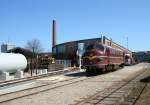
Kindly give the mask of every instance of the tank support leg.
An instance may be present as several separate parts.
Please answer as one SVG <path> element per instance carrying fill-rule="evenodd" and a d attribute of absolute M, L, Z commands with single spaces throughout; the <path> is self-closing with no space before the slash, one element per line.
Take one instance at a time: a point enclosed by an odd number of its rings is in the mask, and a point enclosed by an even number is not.
<path fill-rule="evenodd" d="M 43 69 L 42 74 L 47 74 L 48 73 L 47 69 Z"/>
<path fill-rule="evenodd" d="M 2 72 L 0 76 L 0 80 L 10 80 L 11 79 L 9 73 L 7 72 Z"/>
<path fill-rule="evenodd" d="M 42 75 L 42 70 L 38 70 L 38 75 Z"/>
<path fill-rule="evenodd" d="M 23 73 L 23 71 L 18 71 L 16 72 L 14 77 L 17 78 L 24 78 Z"/>

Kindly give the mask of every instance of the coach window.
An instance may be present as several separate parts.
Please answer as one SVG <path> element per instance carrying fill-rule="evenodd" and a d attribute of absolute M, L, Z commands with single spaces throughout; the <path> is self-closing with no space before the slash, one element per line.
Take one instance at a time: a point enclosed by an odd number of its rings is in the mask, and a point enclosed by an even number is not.
<path fill-rule="evenodd" d="M 114 51 L 114 55 L 116 55 L 117 54 L 115 48 Z"/>
<path fill-rule="evenodd" d="M 116 50 L 112 49 L 113 53 L 113 55 L 115 55 L 115 51 Z"/>
<path fill-rule="evenodd" d="M 118 52 L 119 51 L 115 50 L 115 55 L 118 56 Z"/>
<path fill-rule="evenodd" d="M 109 49 L 110 51 L 111 56 L 113 53 L 111 48 Z"/>
<path fill-rule="evenodd" d="M 113 48 L 113 55 L 115 55 L 115 50 Z"/>

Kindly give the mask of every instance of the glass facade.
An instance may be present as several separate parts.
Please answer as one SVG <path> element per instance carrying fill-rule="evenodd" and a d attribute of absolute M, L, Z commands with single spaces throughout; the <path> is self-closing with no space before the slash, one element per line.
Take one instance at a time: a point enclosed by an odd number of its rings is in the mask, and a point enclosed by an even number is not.
<path fill-rule="evenodd" d="M 65 45 L 61 45 L 63 46 L 59 46 L 58 51 L 58 53 L 65 53 Z"/>

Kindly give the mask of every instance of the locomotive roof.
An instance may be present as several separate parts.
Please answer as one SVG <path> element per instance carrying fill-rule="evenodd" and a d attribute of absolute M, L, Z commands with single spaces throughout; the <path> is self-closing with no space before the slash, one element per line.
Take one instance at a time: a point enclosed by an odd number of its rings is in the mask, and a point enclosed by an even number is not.
<path fill-rule="evenodd" d="M 110 46 L 104 45 L 105 47 L 116 50 L 121 52 L 125 52 L 117 48 L 114 48 Z"/>

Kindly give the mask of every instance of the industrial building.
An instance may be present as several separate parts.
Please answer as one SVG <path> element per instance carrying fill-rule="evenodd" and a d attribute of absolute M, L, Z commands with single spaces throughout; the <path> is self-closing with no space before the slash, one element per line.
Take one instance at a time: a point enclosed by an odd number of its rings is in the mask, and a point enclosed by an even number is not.
<path fill-rule="evenodd" d="M 142 51 L 138 52 L 135 52 L 134 51 L 133 56 L 137 63 L 138 62 L 150 62 L 150 51 Z"/>
<path fill-rule="evenodd" d="M 15 48 L 15 45 L 8 43 L 4 44 L 4 42 L 1 46 L 1 52 L 6 53 L 7 51 L 12 49 Z"/>

